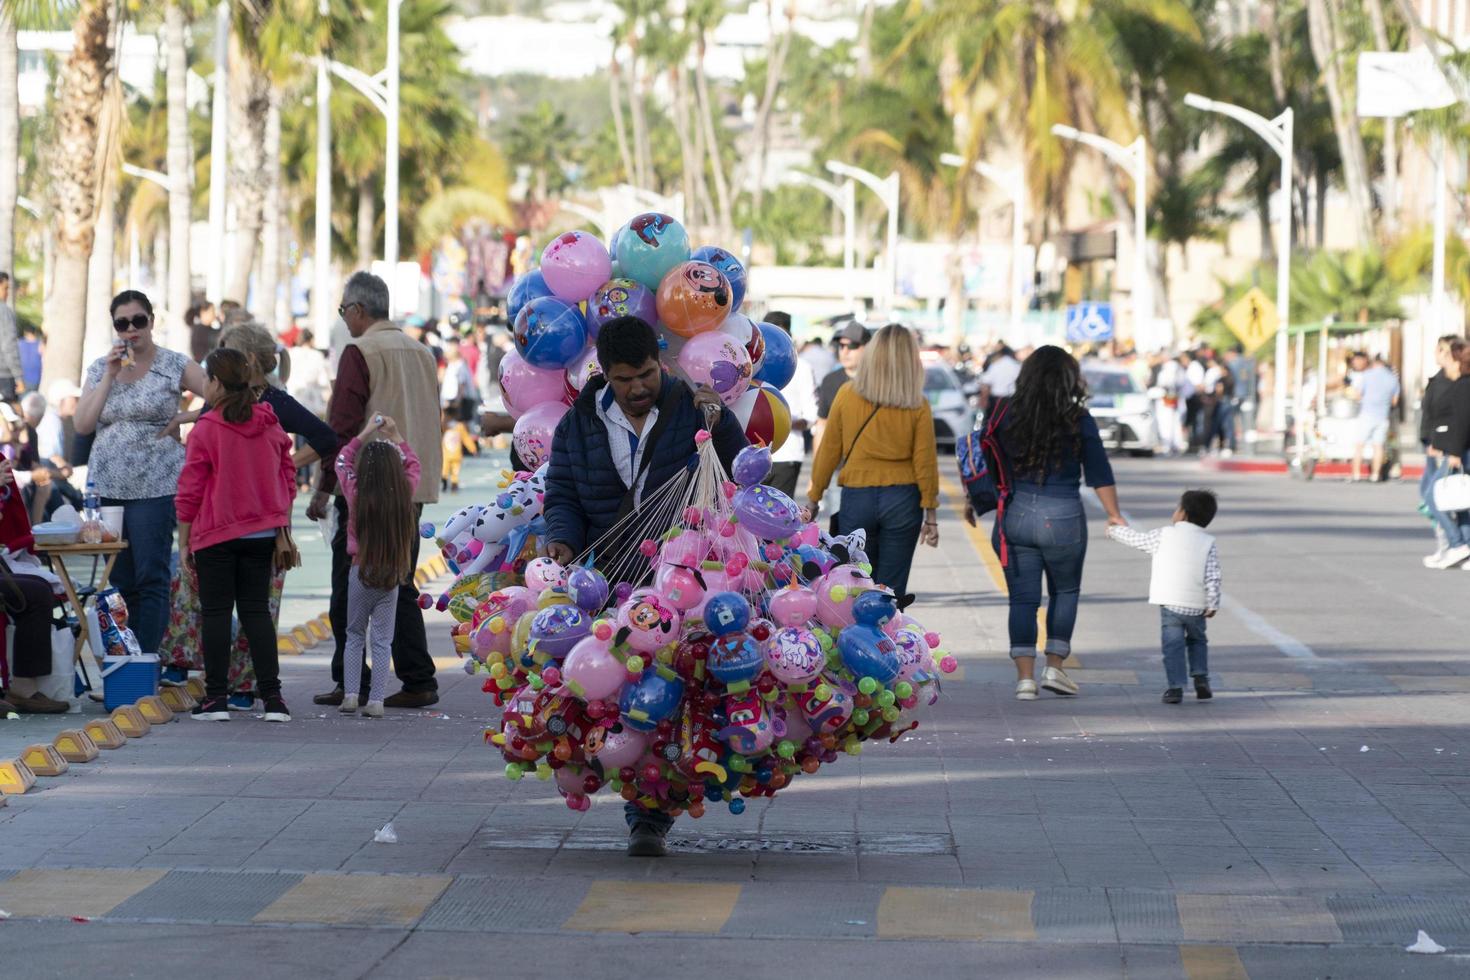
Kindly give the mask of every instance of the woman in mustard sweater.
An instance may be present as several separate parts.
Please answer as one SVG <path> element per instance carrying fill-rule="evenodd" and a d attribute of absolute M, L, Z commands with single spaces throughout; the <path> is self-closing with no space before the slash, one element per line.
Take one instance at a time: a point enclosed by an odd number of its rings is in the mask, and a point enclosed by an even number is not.
<path fill-rule="evenodd" d="M 924 372 L 915 335 L 901 324 L 883 326 L 868 346 L 856 377 L 837 392 L 815 457 L 809 498 L 814 516 L 835 471 L 842 491 L 838 520 L 840 534 L 864 529 L 875 581 L 905 595 L 917 541 L 937 547 L 938 467 L 932 416 L 923 392 Z"/>

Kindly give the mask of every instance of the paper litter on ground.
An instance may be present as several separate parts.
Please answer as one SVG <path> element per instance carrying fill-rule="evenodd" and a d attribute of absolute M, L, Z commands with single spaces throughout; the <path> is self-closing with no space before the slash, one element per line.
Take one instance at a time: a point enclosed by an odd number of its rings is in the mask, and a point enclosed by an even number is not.
<path fill-rule="evenodd" d="M 1406 947 L 1406 951 L 1411 953 L 1434 954 L 1445 952 L 1446 948 L 1436 942 L 1422 929 L 1418 931 L 1416 942 Z"/>
<path fill-rule="evenodd" d="M 377 843 L 398 843 L 398 837 L 391 821 L 374 833 L 373 841 Z"/>

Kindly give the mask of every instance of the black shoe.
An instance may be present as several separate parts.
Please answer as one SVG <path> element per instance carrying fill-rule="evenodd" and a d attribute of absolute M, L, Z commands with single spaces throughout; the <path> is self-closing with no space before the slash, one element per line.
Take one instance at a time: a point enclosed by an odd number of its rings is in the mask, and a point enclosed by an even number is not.
<path fill-rule="evenodd" d="M 433 690 L 423 691 L 412 691 L 402 690 L 397 693 L 386 698 L 383 703 L 386 708 L 421 708 L 430 706 L 439 702 L 438 692 Z"/>
<path fill-rule="evenodd" d="M 1202 676 L 1194 678 L 1194 687 L 1197 700 L 1210 700 L 1213 696 L 1212 690 L 1209 684 L 1207 677 Z"/>
<path fill-rule="evenodd" d="M 1182 700 L 1182 688 L 1168 688 L 1162 695 L 1161 701 L 1166 704 L 1179 704 Z"/>
<path fill-rule="evenodd" d="M 230 716 L 227 697 L 210 698 L 206 697 L 204 701 L 192 709 L 192 717 L 197 720 L 206 721 L 217 721 L 221 722 L 228 721 Z"/>
<path fill-rule="evenodd" d="M 264 722 L 291 722 L 291 716 L 288 708 L 280 694 L 264 698 Z"/>
<path fill-rule="evenodd" d="M 313 703 L 317 705 L 334 706 L 340 706 L 343 700 L 344 690 L 341 686 L 337 686 L 331 691 L 327 693 L 317 695 L 313 697 Z"/>
<path fill-rule="evenodd" d="M 630 831 L 627 855 L 631 857 L 661 857 L 667 854 L 665 834 L 647 823 L 637 823 Z"/>

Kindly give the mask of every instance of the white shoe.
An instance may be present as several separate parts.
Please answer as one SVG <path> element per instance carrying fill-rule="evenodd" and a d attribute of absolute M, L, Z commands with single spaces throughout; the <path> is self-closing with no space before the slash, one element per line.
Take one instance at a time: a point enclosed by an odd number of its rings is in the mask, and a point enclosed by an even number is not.
<path fill-rule="evenodd" d="M 1451 568 L 1470 558 L 1470 546 L 1462 545 L 1447 550 L 1431 567 L 1442 570 Z"/>
<path fill-rule="evenodd" d="M 1026 701 L 1032 701 L 1036 700 L 1038 695 L 1036 682 L 1032 679 L 1022 679 L 1017 681 L 1015 692 L 1015 696 L 1017 700 Z"/>
<path fill-rule="evenodd" d="M 1042 687 L 1047 690 L 1060 695 L 1073 696 L 1079 693 L 1079 686 L 1059 667 L 1046 667 L 1043 673 Z"/>
<path fill-rule="evenodd" d="M 1446 552 L 1446 548 L 1440 547 L 1436 552 L 1431 555 L 1425 556 L 1422 560 L 1424 567 L 1433 569 L 1438 567 L 1438 563 L 1442 559 Z"/>
<path fill-rule="evenodd" d="M 363 717 L 374 718 L 380 718 L 384 717 L 384 703 L 380 700 L 370 700 L 365 705 L 362 710 Z"/>
<path fill-rule="evenodd" d="M 356 713 L 359 707 L 359 695 L 344 695 L 342 702 L 339 708 L 340 713 L 351 714 Z"/>

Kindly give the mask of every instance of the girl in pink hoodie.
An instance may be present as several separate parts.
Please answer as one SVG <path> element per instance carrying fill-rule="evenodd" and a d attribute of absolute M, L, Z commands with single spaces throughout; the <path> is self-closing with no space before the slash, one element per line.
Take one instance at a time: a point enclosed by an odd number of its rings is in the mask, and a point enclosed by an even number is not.
<path fill-rule="evenodd" d="M 357 712 L 368 628 L 371 622 L 373 643 L 370 689 L 363 715 L 381 719 L 396 617 L 398 587 L 412 572 L 412 552 L 417 526 L 412 498 L 420 477 L 420 463 L 411 446 L 400 438 L 394 419 L 381 415 L 372 416 L 361 433 L 338 452 L 335 467 L 349 509 L 348 552 L 352 564 L 348 581 L 347 635 L 344 650 L 344 694 L 340 712 Z M 380 430 L 386 441 L 373 438 Z"/>
<path fill-rule="evenodd" d="M 290 565 L 289 524 L 295 489 L 295 470 L 291 458 L 292 444 L 269 405 L 256 403 L 248 357 L 239 351 L 219 348 L 207 357 L 205 395 L 211 409 L 200 417 L 190 434 L 176 498 L 181 562 L 196 573 L 202 613 L 202 640 L 206 673 L 206 698 L 194 711 L 195 719 L 228 721 L 228 669 L 231 646 L 231 612 L 236 609 L 248 642 L 267 722 L 290 722 L 290 713 L 281 696 L 276 634 L 268 606 L 273 570 Z"/>

